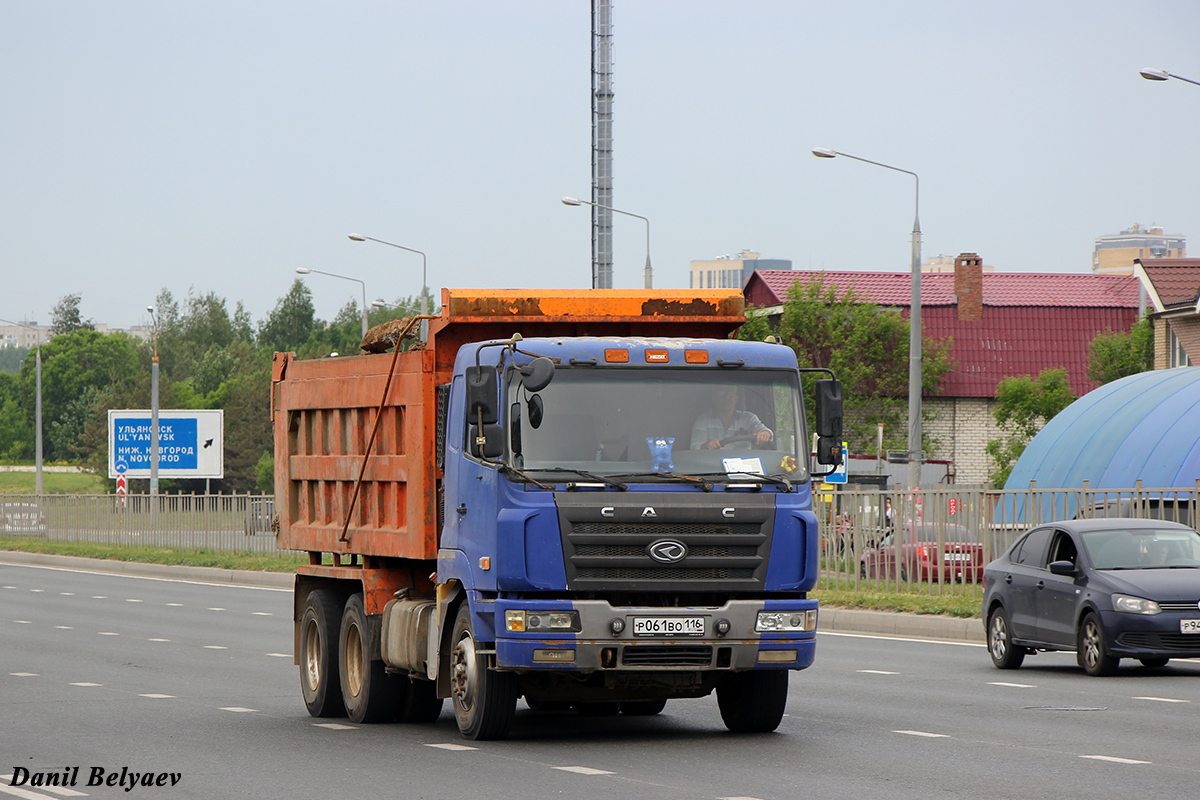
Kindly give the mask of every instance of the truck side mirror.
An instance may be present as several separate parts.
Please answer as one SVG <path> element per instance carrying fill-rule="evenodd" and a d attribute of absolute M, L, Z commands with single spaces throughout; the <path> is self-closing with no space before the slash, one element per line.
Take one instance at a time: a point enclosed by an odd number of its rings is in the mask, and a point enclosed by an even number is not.
<path fill-rule="evenodd" d="M 829 437 L 840 441 L 843 433 L 843 398 L 841 382 L 835 379 L 824 379 L 815 381 L 815 390 L 816 406 L 815 411 L 817 435 L 821 438 Z M 819 459 L 820 463 L 831 463 L 823 461 Z"/>
<path fill-rule="evenodd" d="M 817 462 L 820 464 L 833 466 L 841 464 L 843 459 L 842 454 L 842 444 L 839 438 L 828 437 L 819 437 L 817 449 Z"/>
<path fill-rule="evenodd" d="M 489 424 L 498 422 L 498 373 L 495 368 L 484 366 L 472 366 L 465 369 L 467 412 L 468 424 Z"/>
<path fill-rule="evenodd" d="M 554 377 L 554 362 L 548 357 L 537 357 L 527 364 L 520 367 L 521 380 L 526 389 L 530 392 L 538 392 L 547 387 Z"/>
<path fill-rule="evenodd" d="M 501 457 L 504 452 L 504 436 L 503 427 L 498 424 L 483 424 L 482 429 L 477 425 L 470 425 L 468 432 L 468 443 L 471 455 L 476 458 L 493 459 Z"/>

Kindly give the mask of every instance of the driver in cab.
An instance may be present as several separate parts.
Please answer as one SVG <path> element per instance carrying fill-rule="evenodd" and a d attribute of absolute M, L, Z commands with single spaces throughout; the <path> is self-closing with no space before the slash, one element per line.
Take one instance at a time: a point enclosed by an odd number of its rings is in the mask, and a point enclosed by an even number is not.
<path fill-rule="evenodd" d="M 753 442 L 755 446 L 763 446 L 772 440 L 773 434 L 753 412 L 738 409 L 740 390 L 733 386 L 723 386 L 713 389 L 710 395 L 711 408 L 700 415 L 694 423 L 691 439 L 691 449 L 711 450 L 734 447 L 736 443 L 728 440 L 735 438 L 742 444 Z"/>

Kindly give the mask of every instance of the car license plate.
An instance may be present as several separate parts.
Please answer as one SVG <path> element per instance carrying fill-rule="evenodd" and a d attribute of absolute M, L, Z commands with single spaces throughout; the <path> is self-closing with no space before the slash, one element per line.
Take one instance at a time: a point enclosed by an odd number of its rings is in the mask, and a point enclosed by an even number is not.
<path fill-rule="evenodd" d="M 1181 633 L 1188 634 L 1200 634 L 1200 619 L 1186 619 L 1180 621 L 1180 627 Z"/>
<path fill-rule="evenodd" d="M 633 617 L 633 636 L 702 636 L 704 632 L 704 619 L 700 617 Z"/>
<path fill-rule="evenodd" d="M 945 561 L 958 562 L 971 560 L 970 554 L 966 553 L 946 553 L 944 557 Z"/>

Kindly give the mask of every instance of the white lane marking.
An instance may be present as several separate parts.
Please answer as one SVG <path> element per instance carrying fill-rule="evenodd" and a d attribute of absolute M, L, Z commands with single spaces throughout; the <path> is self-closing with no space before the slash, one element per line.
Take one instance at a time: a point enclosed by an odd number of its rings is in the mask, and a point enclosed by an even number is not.
<path fill-rule="evenodd" d="M 174 602 L 165 604 L 169 607 L 182 607 L 183 604 L 179 603 L 175 603 Z"/>
<path fill-rule="evenodd" d="M 210 607 L 206 610 L 213 611 L 224 611 L 227 609 L 220 607 Z"/>
<path fill-rule="evenodd" d="M 899 672 L 879 670 L 867 669 L 860 669 L 855 672 L 867 674 L 890 675 L 896 675 L 900 674 Z"/>
<path fill-rule="evenodd" d="M 98 687 L 102 686 L 102 684 L 91 682 L 74 682 L 69 685 L 80 687 Z"/>
<path fill-rule="evenodd" d="M 733 797 L 726 797 L 718 798 L 718 800 L 762 800 L 758 798 L 746 796 L 737 796 Z"/>
<path fill-rule="evenodd" d="M 57 629 L 64 630 L 71 630 L 75 629 L 72 626 L 58 625 L 54 627 Z"/>
<path fill-rule="evenodd" d="M 479 748 L 463 745 L 451 743 L 425 743 L 427 747 L 442 749 L 452 751 L 471 751 L 478 750 Z"/>
<path fill-rule="evenodd" d="M 171 640 L 163 638 L 151 638 L 147 640 L 153 642 L 170 642 Z"/>
<path fill-rule="evenodd" d="M 221 710 L 239 713 L 257 712 L 257 709 L 248 708 L 244 707 L 223 707 L 219 709 Z"/>
<path fill-rule="evenodd" d="M 32 624 L 32 622 L 28 620 L 14 620 L 12 621 L 16 624 Z"/>
<path fill-rule="evenodd" d="M 23 672 L 11 672 L 9 675 L 19 677 L 36 677 L 40 675 L 37 673 Z"/>
<path fill-rule="evenodd" d="M 99 635 L 110 636 L 117 636 L 120 634 L 117 632 L 102 631 L 97 633 Z"/>
<path fill-rule="evenodd" d="M 17 589 L 18 587 L 11 585 L 6 585 L 2 587 L 5 589 Z"/>
<path fill-rule="evenodd" d="M 1131 699 L 1171 703 L 1189 703 L 1192 701 L 1185 699 L 1179 699 L 1159 697 L 1149 696 L 1136 696 Z"/>
<path fill-rule="evenodd" d="M 75 596 L 75 592 L 60 592 L 59 594 L 62 596 Z"/>
<path fill-rule="evenodd" d="M 252 615 L 261 616 L 273 616 L 273 612 L 268 612 L 256 611 L 251 613 Z"/>
<path fill-rule="evenodd" d="M 1151 764 L 1152 762 L 1140 760 L 1129 759 L 1111 756 L 1095 755 L 1082 755 L 1081 758 L 1104 761 L 1116 763 L 1132 765 Z"/>
<path fill-rule="evenodd" d="M 37 588 L 29 590 L 33 593 L 41 593 L 46 592 L 44 591 L 46 590 L 38 588 Z"/>
<path fill-rule="evenodd" d="M 44 565 L 26 564 L 19 564 L 3 561 L 6 566 L 13 566 L 32 569 L 42 569 L 65 572 L 113 577 L 136 580 L 144 580 L 228 588 L 232 587 L 264 591 L 293 593 L 294 589 L 290 585 L 286 587 L 262 586 L 242 583 L 220 582 L 138 575 L 102 570 L 91 570 Z M 4 553 L 0 553 L 1 560 Z M 102 597 L 97 599 L 106 599 Z"/>
<path fill-rule="evenodd" d="M 881 640 L 890 641 L 920 643 L 981 648 L 987 648 L 986 642 L 971 642 L 942 640 L 930 638 L 905 637 L 888 635 L 853 633 L 826 631 L 818 631 L 818 635 Z"/>
<path fill-rule="evenodd" d="M 930 738 L 950 738 L 948 735 L 935 733 L 911 730 L 894 730 L 893 733 Z"/>
<path fill-rule="evenodd" d="M 1036 685 L 1032 685 L 1006 682 L 987 682 L 990 685 L 1013 688 L 1037 688 Z"/>
<path fill-rule="evenodd" d="M 560 766 L 553 769 L 585 775 L 602 775 L 615 774 L 609 771 L 581 766 Z"/>
<path fill-rule="evenodd" d="M 224 650 L 229 649 L 225 646 L 211 645 L 207 645 L 203 647 L 205 649 Z"/>
<path fill-rule="evenodd" d="M 0 781 L 5 782 L 0 785 L 0 789 L 15 796 L 27 798 L 36 798 L 39 800 L 45 800 L 47 796 L 18 787 L 11 787 L 13 777 L 10 773 L 9 775 L 0 775 Z M 87 796 L 86 794 L 67 788 L 46 786 L 41 789 L 63 797 L 80 797 Z"/>
<path fill-rule="evenodd" d="M 281 653 L 268 653 L 267 656 L 271 657 L 292 658 L 291 654 Z"/>
<path fill-rule="evenodd" d="M 128 598 L 127 597 L 126 602 L 135 603 L 139 603 L 144 602 L 140 599 Z"/>
<path fill-rule="evenodd" d="M 165 694 L 151 693 L 147 693 L 141 694 L 139 696 L 151 699 L 173 699 L 175 696 Z"/>
<path fill-rule="evenodd" d="M 49 800 L 49 795 L 39 793 L 26 790 L 22 788 L 10 786 L 4 784 L 0 784 L 0 791 L 10 795 L 28 800 Z"/>
<path fill-rule="evenodd" d="M 91 596 L 91 599 L 107 599 L 107 596 L 101 596 L 95 595 L 97 596 Z"/>
<path fill-rule="evenodd" d="M 354 726 L 335 723 L 313 723 L 313 727 L 319 727 L 334 730 L 353 730 L 358 729 Z"/>

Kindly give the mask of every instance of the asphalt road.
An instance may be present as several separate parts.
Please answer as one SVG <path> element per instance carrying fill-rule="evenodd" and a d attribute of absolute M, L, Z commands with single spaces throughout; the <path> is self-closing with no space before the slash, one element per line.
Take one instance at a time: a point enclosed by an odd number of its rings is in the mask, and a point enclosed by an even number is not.
<path fill-rule="evenodd" d="M 789 713 L 775 734 L 737 737 L 724 731 L 714 698 L 671 702 L 658 718 L 582 718 L 569 713 L 536 715 L 521 704 L 510 740 L 475 744 L 460 738 L 448 708 L 435 725 L 360 726 L 306 716 L 291 655 L 291 594 L 286 590 L 217 585 L 0 564 L 0 797 L 303 798 L 353 797 L 476 798 L 600 797 L 632 800 L 744 798 L 1023 798 L 1193 797 L 1200 774 L 1194 748 L 1200 737 L 1200 663 L 1182 661 L 1156 671 L 1126 664 L 1115 678 L 1087 678 L 1066 654 L 1037 655 L 1016 672 L 996 671 L 979 643 L 827 632 L 820 635 L 816 666 L 792 677 Z M 18 768 L 61 775 L 64 768 L 80 767 L 73 795 L 56 788 L 9 787 L 9 776 Z M 161 787 L 86 786 L 96 767 L 120 778 L 122 769 L 166 779 Z"/>

